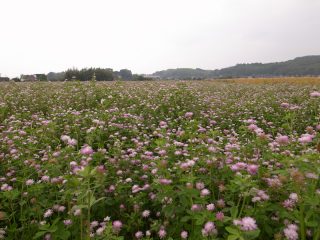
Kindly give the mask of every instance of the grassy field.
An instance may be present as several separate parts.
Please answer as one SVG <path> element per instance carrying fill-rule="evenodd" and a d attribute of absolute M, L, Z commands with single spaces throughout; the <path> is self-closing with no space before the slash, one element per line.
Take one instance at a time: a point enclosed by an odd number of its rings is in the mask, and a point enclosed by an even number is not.
<path fill-rule="evenodd" d="M 320 234 L 320 78 L 287 78 L 283 79 L 238 79 L 207 81 L 108 82 L 22 83 L 0 83 L 0 239 L 178 239 L 243 239 L 305 239 L 319 240 Z"/>

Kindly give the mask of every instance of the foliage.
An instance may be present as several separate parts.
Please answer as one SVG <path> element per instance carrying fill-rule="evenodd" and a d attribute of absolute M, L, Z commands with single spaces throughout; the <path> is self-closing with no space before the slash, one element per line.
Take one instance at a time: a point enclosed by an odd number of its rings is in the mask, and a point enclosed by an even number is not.
<path fill-rule="evenodd" d="M 86 81 L 90 81 L 93 77 L 95 75 L 97 81 L 112 81 L 113 79 L 113 73 L 112 69 L 92 68 L 85 68 L 80 70 L 76 69 L 68 69 L 65 73 L 65 78 L 69 80 L 75 80 Z"/>
<path fill-rule="evenodd" d="M 283 62 L 270 63 L 262 64 L 263 63 L 238 64 L 234 66 L 220 69 L 218 70 L 209 70 L 184 68 L 172 69 L 165 70 L 163 71 L 155 72 L 154 75 L 159 76 L 163 79 L 198 79 L 223 78 L 246 77 L 264 77 L 287 76 L 304 76 L 308 75 L 315 76 L 320 76 L 320 56 L 306 56 Z"/>
<path fill-rule="evenodd" d="M 127 69 L 121 69 L 119 72 L 119 74 L 121 78 L 121 79 L 126 80 L 132 80 L 133 76 L 131 71 Z"/>
<path fill-rule="evenodd" d="M 56 72 L 58 73 L 53 72 L 49 72 L 47 75 L 47 80 L 50 81 L 64 81 L 65 79 L 65 72 Z"/>
<path fill-rule="evenodd" d="M 47 75 L 45 74 L 35 74 L 38 81 L 47 81 Z"/>

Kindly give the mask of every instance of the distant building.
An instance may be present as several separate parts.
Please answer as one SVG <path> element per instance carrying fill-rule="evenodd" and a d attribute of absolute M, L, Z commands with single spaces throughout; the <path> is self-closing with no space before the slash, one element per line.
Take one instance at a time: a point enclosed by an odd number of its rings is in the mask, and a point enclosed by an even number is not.
<path fill-rule="evenodd" d="M 144 74 L 146 75 L 143 75 L 144 78 L 154 80 L 160 80 L 161 79 L 160 76 L 150 75 Z"/>
<path fill-rule="evenodd" d="M 35 75 L 21 75 L 20 80 L 22 82 L 30 82 L 37 81 L 37 76 Z"/>
<path fill-rule="evenodd" d="M 8 77 L 1 77 L 0 75 L 0 82 L 6 82 L 10 80 Z"/>

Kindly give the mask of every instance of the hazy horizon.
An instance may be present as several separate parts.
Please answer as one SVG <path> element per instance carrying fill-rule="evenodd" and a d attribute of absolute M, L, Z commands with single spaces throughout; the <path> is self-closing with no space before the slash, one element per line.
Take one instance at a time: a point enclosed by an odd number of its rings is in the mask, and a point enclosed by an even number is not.
<path fill-rule="evenodd" d="M 58 72 L 73 67 L 93 67 L 112 68 L 116 70 L 126 68 L 135 73 L 148 73 L 171 68 L 190 68 L 217 69 L 241 63 L 263 62 L 261 63 L 285 61 L 302 56 L 320 54 L 320 22 L 317 15 L 320 10 L 320 0 L 285 0 L 281 1 L 271 0 L 202 0 L 198 1 L 192 0 L 159 1 L 143 0 L 134 1 L 124 0 L 93 1 L 75 0 L 64 1 L 60 0 L 48 2 L 37 0 L 24 1 L 20 0 L 0 1 L 1 12 L 0 71 L 2 76 L 14 77 L 23 74 Z"/>

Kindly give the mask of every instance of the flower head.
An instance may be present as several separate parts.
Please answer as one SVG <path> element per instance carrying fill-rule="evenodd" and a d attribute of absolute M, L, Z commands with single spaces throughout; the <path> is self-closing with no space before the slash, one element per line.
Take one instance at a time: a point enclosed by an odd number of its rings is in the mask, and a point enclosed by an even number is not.
<path fill-rule="evenodd" d="M 297 232 L 298 228 L 297 225 L 293 224 L 289 224 L 287 227 L 287 228 L 284 229 L 284 233 L 285 237 L 289 240 L 297 240 L 299 237 Z"/>
<path fill-rule="evenodd" d="M 29 179 L 27 180 L 26 181 L 26 185 L 29 186 L 34 184 L 34 180 L 33 179 Z"/>
<path fill-rule="evenodd" d="M 44 214 L 44 218 L 48 218 L 48 217 L 52 216 L 53 212 L 53 210 L 52 209 L 48 209 Z"/>
<path fill-rule="evenodd" d="M 121 221 L 117 220 L 112 223 L 113 229 L 115 232 L 119 232 L 121 229 L 123 225 Z"/>
<path fill-rule="evenodd" d="M 249 231 L 256 230 L 257 228 L 256 222 L 255 219 L 254 219 L 250 217 L 245 217 L 240 220 L 235 220 L 234 223 L 235 225 L 239 225 L 241 229 L 241 230 L 245 231 Z"/>
<path fill-rule="evenodd" d="M 158 231 L 158 235 L 160 239 L 162 239 L 166 237 L 167 233 L 165 230 L 166 229 L 161 229 Z"/>
<path fill-rule="evenodd" d="M 182 231 L 180 235 L 182 239 L 187 239 L 188 237 L 188 232 L 186 231 Z"/>
<path fill-rule="evenodd" d="M 80 152 L 81 152 L 82 155 L 89 155 L 93 154 L 93 150 L 90 146 L 86 146 L 82 148 Z"/>
<path fill-rule="evenodd" d="M 320 97 L 320 92 L 316 91 L 312 92 L 310 94 L 311 97 Z"/>
<path fill-rule="evenodd" d="M 144 235 L 142 231 L 139 231 L 135 233 L 135 237 L 138 239 L 141 239 L 143 236 Z"/>

